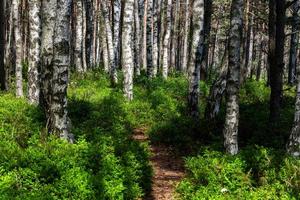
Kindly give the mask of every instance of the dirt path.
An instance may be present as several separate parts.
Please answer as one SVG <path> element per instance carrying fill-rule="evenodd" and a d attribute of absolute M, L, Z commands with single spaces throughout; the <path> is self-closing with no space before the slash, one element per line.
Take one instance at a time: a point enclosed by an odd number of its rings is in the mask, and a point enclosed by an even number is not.
<path fill-rule="evenodd" d="M 150 144 L 150 148 L 152 153 L 151 160 L 151 164 L 153 168 L 153 173 L 154 171 L 152 182 L 152 189 L 151 194 L 144 198 L 144 200 L 174 200 L 174 194 L 176 186 L 179 182 L 184 176 L 184 165 L 183 161 L 181 157 L 175 155 L 173 150 L 165 145 L 161 144 Z M 143 142 L 149 141 L 149 139 L 144 133 L 145 131 L 141 129 L 135 129 L 133 138 L 138 141 Z"/>

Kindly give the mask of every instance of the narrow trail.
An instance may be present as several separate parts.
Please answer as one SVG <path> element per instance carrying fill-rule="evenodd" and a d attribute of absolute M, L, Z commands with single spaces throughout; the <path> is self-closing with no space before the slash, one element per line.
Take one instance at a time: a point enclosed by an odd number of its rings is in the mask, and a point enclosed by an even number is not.
<path fill-rule="evenodd" d="M 176 198 L 174 196 L 175 192 L 176 186 L 185 175 L 184 168 L 184 163 L 181 157 L 175 154 L 171 147 L 169 147 L 163 144 L 156 144 L 150 142 L 150 148 L 152 154 L 150 160 L 153 170 L 152 189 L 150 194 L 143 199 L 146 200 L 172 200 Z M 144 134 L 146 130 L 140 129 L 136 129 L 132 138 L 140 142 L 149 142 L 149 138 Z"/>

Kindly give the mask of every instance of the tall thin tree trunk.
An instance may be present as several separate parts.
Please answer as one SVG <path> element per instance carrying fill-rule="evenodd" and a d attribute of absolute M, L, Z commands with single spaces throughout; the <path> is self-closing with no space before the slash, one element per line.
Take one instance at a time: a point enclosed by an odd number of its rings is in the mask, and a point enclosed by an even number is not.
<path fill-rule="evenodd" d="M 248 58 L 246 58 L 247 60 L 246 71 L 245 78 L 249 78 L 249 77 L 251 73 L 251 71 L 253 67 L 253 60 L 254 44 L 254 32 L 253 23 L 254 17 L 252 14 L 251 19 L 249 25 L 249 40 L 248 51 L 248 55 L 247 53 Z"/>
<path fill-rule="evenodd" d="M 297 61 L 297 56 L 299 37 L 299 32 L 298 34 L 299 26 L 299 18 L 298 13 L 300 6 L 300 2 L 298 1 L 296 1 L 292 7 L 292 33 L 290 41 L 290 53 L 289 58 L 288 77 L 288 83 L 290 84 L 294 84 L 295 80 L 295 76 Z"/>
<path fill-rule="evenodd" d="M 139 12 L 138 0 L 134 0 L 134 26 L 135 30 L 134 39 L 134 57 L 135 69 L 135 73 L 138 77 L 140 74 L 140 54 L 141 56 L 140 50 L 141 34 L 141 30 Z"/>
<path fill-rule="evenodd" d="M 52 131 L 58 133 L 61 138 L 66 140 L 72 143 L 74 140 L 73 135 L 69 131 L 69 122 L 67 108 L 67 98 L 68 76 L 68 68 L 70 64 L 69 50 L 70 34 L 70 24 L 71 6 L 72 0 L 57 0 L 56 15 L 55 25 L 54 29 L 53 54 L 53 67 L 51 85 L 52 94 L 51 102 L 50 123 Z"/>
<path fill-rule="evenodd" d="M 256 81 L 259 81 L 261 78 L 261 72 L 263 67 L 262 67 L 264 62 L 263 61 L 263 52 L 264 44 L 263 37 L 263 33 L 260 33 L 259 37 L 257 38 L 259 38 L 258 45 L 258 52 L 259 50 L 258 57 L 258 61 L 256 71 Z"/>
<path fill-rule="evenodd" d="M 5 90 L 7 89 L 6 80 L 5 73 L 6 75 L 4 61 L 5 43 L 5 21 L 6 21 L 5 17 L 5 13 L 6 1 L 4 0 L 0 2 L 0 88 L 1 90 Z"/>
<path fill-rule="evenodd" d="M 145 0 L 144 3 L 144 11 L 143 15 L 144 13 L 143 20 L 143 35 L 142 52 L 142 56 L 143 70 L 147 69 L 147 28 L 148 24 L 147 26 L 148 12 L 148 0 Z"/>
<path fill-rule="evenodd" d="M 153 76 L 155 77 L 157 75 L 158 67 L 158 45 L 159 47 L 158 38 L 158 16 L 159 12 L 158 7 L 158 0 L 153 0 L 153 20 L 152 18 L 153 23 L 152 27 L 153 43 Z"/>
<path fill-rule="evenodd" d="M 193 6 L 193 10 L 192 14 L 193 14 L 191 26 L 192 28 L 192 35 L 190 55 L 189 64 L 189 79 L 188 102 L 189 114 L 194 118 L 198 118 L 199 114 L 198 101 L 199 103 L 199 91 L 200 71 L 200 67 L 203 54 L 204 32 L 203 33 L 204 25 L 204 0 L 195 0 Z"/>
<path fill-rule="evenodd" d="M 47 119 L 47 126 L 50 133 L 59 135 L 60 138 L 65 139 L 70 142 L 74 141 L 73 135 L 69 132 L 70 130 L 67 108 L 67 97 L 68 75 L 68 67 L 70 64 L 69 52 L 70 34 L 70 30 L 71 0 L 44 0 L 42 3 L 42 10 L 43 14 L 42 23 L 42 56 L 43 66 L 42 86 L 43 103 Z"/>
<path fill-rule="evenodd" d="M 187 58 L 188 50 L 188 44 L 189 28 L 189 20 L 190 16 L 189 12 L 190 10 L 190 5 L 189 0 L 185 0 L 185 19 L 184 36 L 184 41 L 183 52 L 182 65 L 182 69 L 180 69 L 184 72 L 186 72 L 187 68 L 187 64 L 188 60 Z"/>
<path fill-rule="evenodd" d="M 74 11 L 76 14 L 76 26 L 75 28 L 76 32 L 75 41 L 75 45 L 74 56 L 75 62 L 74 62 L 76 69 L 77 72 L 82 72 L 84 71 L 83 66 L 83 12 L 82 14 L 83 8 L 83 0 L 75 0 L 76 2 Z"/>
<path fill-rule="evenodd" d="M 153 0 L 147 0 L 147 9 L 148 7 L 147 14 L 147 32 L 146 37 L 147 41 L 146 41 L 147 59 L 147 74 L 149 78 L 153 78 L 154 77 L 153 62 L 153 31 L 152 27 L 153 23 L 153 17 L 152 13 L 153 7 Z"/>
<path fill-rule="evenodd" d="M 239 114 L 239 95 L 240 73 L 240 51 L 242 40 L 242 35 L 243 13 L 243 4 L 244 0 L 232 0 L 231 11 L 230 28 L 229 39 L 229 43 L 228 67 L 227 82 L 226 91 L 227 95 L 226 114 L 224 127 L 223 131 L 224 139 L 224 145 L 227 153 L 234 155 L 238 153 L 238 136 Z"/>
<path fill-rule="evenodd" d="M 29 52 L 30 56 L 29 60 L 28 77 L 28 98 L 30 103 L 35 104 L 39 104 L 40 92 L 39 71 L 38 69 L 40 65 L 41 61 L 41 24 L 41 5 L 42 5 L 40 0 L 29 0 L 29 17 L 30 23 L 29 21 L 30 27 L 30 48 Z"/>
<path fill-rule="evenodd" d="M 270 79 L 271 92 L 270 101 L 270 120 L 271 124 L 276 124 L 280 117 L 280 113 L 282 94 L 282 90 L 283 84 L 282 79 L 284 64 L 284 48 L 285 34 L 284 30 L 285 26 L 285 0 L 270 0 L 269 5 L 270 14 L 269 19 L 269 46 L 269 57 Z"/>
<path fill-rule="evenodd" d="M 108 50 L 109 65 L 111 81 L 112 86 L 114 86 L 117 84 L 118 80 L 117 75 L 117 71 L 115 61 L 115 50 L 113 40 L 112 30 L 111 25 L 109 19 L 109 11 L 107 7 L 106 2 L 102 1 L 101 0 L 102 14 L 103 12 L 104 23 L 106 35 Z"/>
<path fill-rule="evenodd" d="M 14 33 L 16 48 L 16 64 L 15 68 L 16 82 L 16 96 L 19 97 L 23 97 L 23 86 L 22 67 L 22 39 L 20 29 L 21 24 L 20 17 L 20 5 L 18 0 L 13 0 L 14 15 L 13 19 L 14 27 Z"/>
<path fill-rule="evenodd" d="M 113 0 L 113 30 L 112 28 L 113 33 L 114 51 L 115 51 L 114 56 L 115 54 L 115 64 L 117 67 L 118 68 L 120 60 L 119 57 L 120 59 L 120 36 L 121 14 L 121 0 Z"/>
<path fill-rule="evenodd" d="M 297 88 L 295 105 L 294 122 L 294 124 L 292 129 L 291 134 L 287 143 L 287 152 L 293 156 L 298 157 L 300 156 L 300 69 L 299 64 L 296 71 L 297 75 Z"/>
<path fill-rule="evenodd" d="M 82 10 L 82 43 L 82 67 L 84 72 L 86 72 L 88 68 L 88 64 L 87 53 L 88 55 L 87 48 L 88 48 L 87 43 L 87 10 L 87 0 L 82 0 L 83 5 Z"/>
<path fill-rule="evenodd" d="M 90 69 L 93 67 L 94 67 L 94 38 L 94 24 L 96 24 L 94 16 L 94 5 L 97 2 L 93 3 L 93 0 L 86 0 L 86 52 L 87 68 Z"/>
<path fill-rule="evenodd" d="M 210 38 L 211 25 L 212 7 L 212 1 L 210 0 L 205 0 L 205 5 L 204 24 L 204 39 L 203 54 L 203 58 L 201 64 L 201 80 L 205 80 L 207 78 L 208 70 L 208 57 Z"/>
<path fill-rule="evenodd" d="M 8 90 L 11 82 L 11 71 L 13 64 L 13 57 L 14 57 L 13 53 L 14 39 L 13 41 L 14 35 L 13 26 L 13 8 L 12 1 L 6 1 L 6 11 L 7 9 L 6 18 L 7 16 L 6 25 L 6 33 L 7 33 L 6 37 L 5 50 L 4 63 L 6 88 L 6 90 Z"/>
<path fill-rule="evenodd" d="M 103 57 L 104 71 L 108 73 L 109 73 L 110 69 L 109 64 L 108 46 L 107 41 L 107 37 L 105 32 L 102 37 L 103 37 L 102 40 Z"/>
<path fill-rule="evenodd" d="M 122 61 L 124 77 L 124 93 L 125 97 L 129 100 L 133 100 L 133 84 L 134 64 L 133 51 L 132 46 L 133 46 L 132 42 L 133 36 L 134 14 L 134 0 L 128 0 L 125 3 L 123 28 L 122 35 L 123 33 L 122 44 Z"/>
<path fill-rule="evenodd" d="M 167 0 L 167 7 L 166 24 L 166 32 L 163 41 L 163 53 L 162 68 L 162 72 L 163 78 L 167 79 L 169 71 L 169 60 L 170 42 L 171 24 L 171 14 L 172 4 L 172 0 Z"/>

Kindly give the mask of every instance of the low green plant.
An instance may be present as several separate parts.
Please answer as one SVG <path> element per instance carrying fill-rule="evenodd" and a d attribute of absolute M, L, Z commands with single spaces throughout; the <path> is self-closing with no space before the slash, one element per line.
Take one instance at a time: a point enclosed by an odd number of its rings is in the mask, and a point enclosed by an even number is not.
<path fill-rule="evenodd" d="M 256 146 L 242 150 L 239 155 L 235 156 L 226 155 L 222 152 L 215 151 L 206 149 L 196 157 L 187 158 L 186 163 L 186 167 L 188 170 L 188 176 L 179 185 L 177 189 L 181 199 L 189 199 L 193 200 L 200 199 L 251 199 L 255 200 L 260 199 L 299 199 L 300 161 L 286 156 L 283 158 L 283 153 L 274 150 Z"/>

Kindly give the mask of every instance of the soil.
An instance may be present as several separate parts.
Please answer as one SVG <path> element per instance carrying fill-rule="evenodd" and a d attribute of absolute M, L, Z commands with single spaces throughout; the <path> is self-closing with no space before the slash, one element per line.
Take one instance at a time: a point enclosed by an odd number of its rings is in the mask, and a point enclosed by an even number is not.
<path fill-rule="evenodd" d="M 153 169 L 152 188 L 151 193 L 144 198 L 144 200 L 171 200 L 175 199 L 175 191 L 177 184 L 181 181 L 185 174 L 184 167 L 184 163 L 182 158 L 174 153 L 175 152 L 171 147 L 164 144 L 156 143 L 152 143 L 147 135 L 145 135 L 145 130 L 141 129 L 136 129 L 134 132 L 133 138 L 138 141 L 143 142 L 150 142 L 150 148 L 152 155 L 150 161 Z"/>

